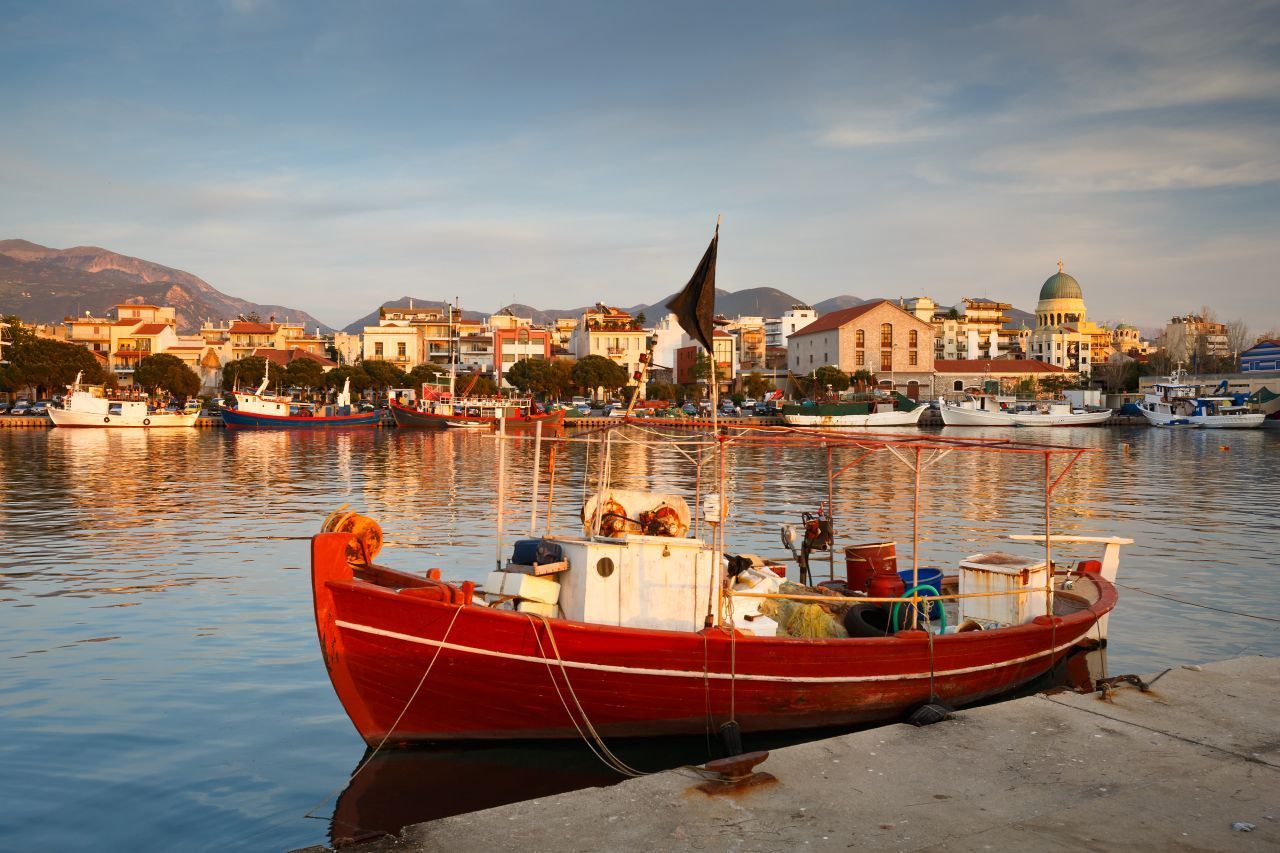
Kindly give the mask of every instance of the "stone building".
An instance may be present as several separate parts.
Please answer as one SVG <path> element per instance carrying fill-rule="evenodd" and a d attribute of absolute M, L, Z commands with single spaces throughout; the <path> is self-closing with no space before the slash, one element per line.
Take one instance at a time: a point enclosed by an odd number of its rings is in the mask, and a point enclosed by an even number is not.
<path fill-rule="evenodd" d="M 891 387 L 913 398 L 919 398 L 922 388 L 929 388 L 934 367 L 934 338 L 932 325 L 888 300 L 880 300 L 826 314 L 788 337 L 788 368 L 793 374 L 804 376 L 828 364 L 851 374 L 863 369 L 873 373 L 881 387 Z"/>

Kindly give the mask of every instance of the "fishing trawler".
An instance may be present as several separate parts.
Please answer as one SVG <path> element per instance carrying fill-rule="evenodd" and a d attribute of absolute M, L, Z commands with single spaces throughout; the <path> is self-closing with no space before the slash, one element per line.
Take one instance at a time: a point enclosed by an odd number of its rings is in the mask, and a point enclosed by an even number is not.
<path fill-rule="evenodd" d="M 378 426 L 380 417 L 378 412 L 362 412 L 352 405 L 349 378 L 344 383 L 333 404 L 327 405 L 295 400 L 290 395 L 266 394 L 269 377 L 265 376 L 255 392 L 232 392 L 230 396 L 231 404 L 222 408 L 221 415 L 226 427 L 266 429 L 323 429 Z"/>
<path fill-rule="evenodd" d="M 388 405 L 397 427 L 418 427 L 440 429 L 468 429 L 491 430 L 505 422 L 507 430 L 531 427 L 539 423 L 553 427 L 563 425 L 564 411 L 548 411 L 531 398 L 475 397 L 466 396 L 456 397 L 447 392 L 436 395 L 425 395 L 414 404 L 405 404 L 393 399 Z"/>
<path fill-rule="evenodd" d="M 1167 382 L 1154 384 L 1150 391 L 1138 405 L 1140 411 L 1150 422 L 1158 426 L 1182 426 L 1221 429 L 1259 428 L 1264 425 L 1266 414 L 1254 411 L 1249 405 L 1245 395 L 1234 396 L 1224 393 L 1202 394 L 1203 385 L 1189 382 L 1186 373 L 1179 364 Z"/>
<path fill-rule="evenodd" d="M 1050 401 L 1019 401 L 1012 397 L 974 393 L 957 403 L 939 399 L 938 404 L 945 426 L 1086 426 L 1104 424 L 1111 416 L 1110 410 L 1096 411 L 1072 407 L 1068 402 Z"/>
<path fill-rule="evenodd" d="M 72 386 L 68 386 L 68 394 L 61 404 L 48 407 L 48 414 L 55 426 L 64 427 L 127 428 L 158 428 L 193 427 L 199 415 L 199 407 L 188 407 L 181 411 L 170 411 L 156 407 L 145 398 L 110 397 L 102 385 L 82 385 L 83 372 L 79 372 Z"/>
<path fill-rule="evenodd" d="M 842 427 L 875 427 L 916 425 L 928 407 L 927 403 L 914 400 L 897 393 L 887 394 L 862 394 L 839 400 L 823 401 L 811 404 L 789 404 L 782 407 L 782 416 L 785 423 L 797 426 Z"/>

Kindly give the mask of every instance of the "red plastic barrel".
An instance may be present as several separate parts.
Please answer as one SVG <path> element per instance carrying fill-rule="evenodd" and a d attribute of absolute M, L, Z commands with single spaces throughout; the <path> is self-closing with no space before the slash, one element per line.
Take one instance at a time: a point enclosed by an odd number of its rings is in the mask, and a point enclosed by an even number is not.
<path fill-rule="evenodd" d="M 896 542 L 879 542 L 849 546 L 845 548 L 847 579 L 847 588 L 851 591 L 867 592 L 873 575 L 880 573 L 896 577 L 897 568 L 896 555 Z"/>

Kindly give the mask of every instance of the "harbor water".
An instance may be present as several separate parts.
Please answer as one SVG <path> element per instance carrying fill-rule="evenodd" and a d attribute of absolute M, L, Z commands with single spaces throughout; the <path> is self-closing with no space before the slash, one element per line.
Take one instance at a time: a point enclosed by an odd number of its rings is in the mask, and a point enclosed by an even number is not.
<path fill-rule="evenodd" d="M 512 538 L 529 534 L 532 441 L 510 447 L 504 543 L 495 548 L 497 452 L 491 435 L 380 430 L 324 432 L 0 430 L 0 803 L 0 849 L 285 849 L 359 836 L 371 826 L 397 825 L 616 780 L 580 745 L 515 745 L 387 752 L 346 785 L 366 750 L 335 698 L 316 645 L 308 570 L 308 539 L 328 512 L 345 503 L 380 520 L 388 540 L 379 562 L 416 572 L 439 566 L 447 579 L 482 580 Z M 1053 496 L 1054 532 L 1133 537 L 1120 566 L 1121 602 L 1110 623 L 1108 671 L 1146 673 L 1177 664 L 1280 651 L 1280 587 L 1274 566 L 1280 544 L 1275 467 L 1280 458 L 1280 432 L 1097 428 L 1068 430 L 951 430 L 946 434 L 1046 441 L 1088 448 Z M 1033 546 L 998 541 L 1002 534 L 1042 532 L 1044 471 L 1039 457 L 957 452 L 927 469 L 920 506 L 920 565 L 951 571 L 966 556 L 995 549 L 1034 552 Z M 827 499 L 827 454 L 795 447 L 733 449 L 726 460 L 730 550 L 782 557 L 779 528 Z M 833 484 L 837 553 L 858 542 L 897 541 L 900 566 L 911 565 L 913 473 L 887 453 L 878 453 L 842 474 Z M 701 484 L 688 460 L 674 452 L 620 438 L 608 450 L 611 483 L 692 493 L 712 487 L 715 464 L 704 465 Z M 571 532 L 586 488 L 583 471 L 600 472 L 604 448 L 578 444 L 559 455 L 551 530 Z M 650 769 L 705 759 L 707 745 L 699 742 L 641 743 L 620 749 L 627 762 Z M 1097 557 L 1096 547 L 1055 550 L 1055 560 Z M 856 459 L 856 450 L 833 450 L 835 470 Z M 540 533 L 549 524 L 544 506 L 533 522 Z"/>

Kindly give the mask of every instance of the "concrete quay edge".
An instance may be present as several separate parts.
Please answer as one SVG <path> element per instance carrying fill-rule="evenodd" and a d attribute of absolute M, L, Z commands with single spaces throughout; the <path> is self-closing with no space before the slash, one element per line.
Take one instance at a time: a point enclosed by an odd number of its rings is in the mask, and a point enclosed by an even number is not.
<path fill-rule="evenodd" d="M 1280 658 L 1244 657 L 1169 671 L 1148 694 L 1124 684 L 1107 701 L 1098 694 L 1044 694 L 959 712 L 952 719 L 924 728 L 892 725 L 775 750 L 761 767 L 779 781 L 736 795 L 706 795 L 697 788 L 699 780 L 679 770 L 406 827 L 400 836 L 350 848 L 365 853 L 518 849 L 525 853 L 612 850 L 846 851 L 1113 850 L 1280 850 L 1280 716 L 1273 713 L 1280 696 Z"/>

